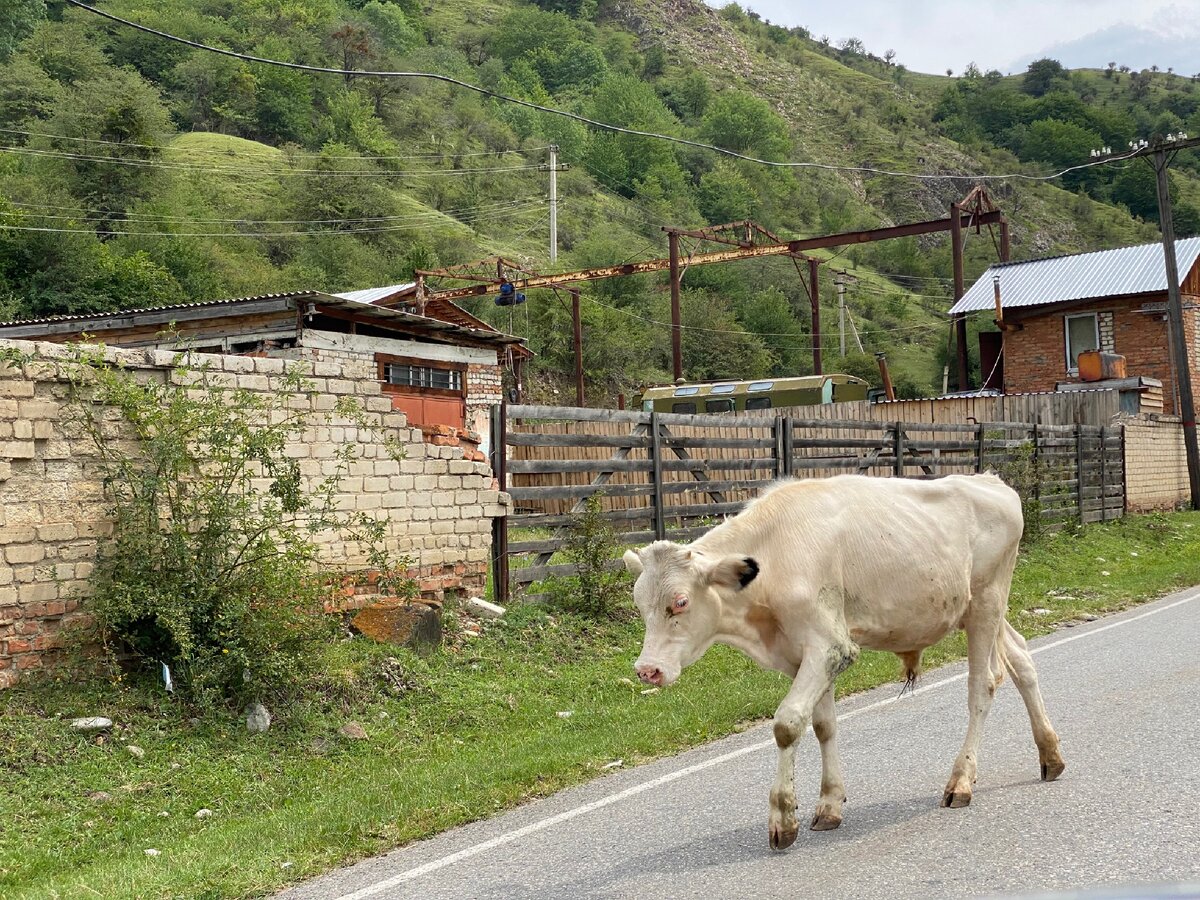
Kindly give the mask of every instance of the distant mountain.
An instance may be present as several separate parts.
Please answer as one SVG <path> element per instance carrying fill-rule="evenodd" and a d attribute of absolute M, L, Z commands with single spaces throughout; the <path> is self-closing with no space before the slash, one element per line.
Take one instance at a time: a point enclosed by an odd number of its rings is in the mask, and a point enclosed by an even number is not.
<path fill-rule="evenodd" d="M 1008 67 L 1008 71 L 1020 71 L 1037 58 L 1050 57 L 1056 59 L 1068 68 L 1103 68 L 1111 61 L 1139 70 L 1156 66 L 1165 72 L 1169 67 L 1181 74 L 1190 75 L 1200 70 L 1200 57 L 1196 52 L 1196 42 L 1200 37 L 1200 22 L 1191 19 L 1174 23 L 1171 33 L 1126 25 L 1115 25 L 1074 40 L 1052 45 L 1037 53 L 1018 58 Z"/>

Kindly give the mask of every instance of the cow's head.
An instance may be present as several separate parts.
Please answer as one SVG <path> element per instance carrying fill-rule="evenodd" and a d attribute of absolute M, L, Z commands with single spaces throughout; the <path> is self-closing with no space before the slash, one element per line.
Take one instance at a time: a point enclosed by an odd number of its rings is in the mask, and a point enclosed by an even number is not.
<path fill-rule="evenodd" d="M 634 600 L 646 624 L 646 637 L 634 670 L 644 683 L 665 686 L 675 681 L 683 668 L 699 659 L 718 636 L 722 610 L 722 596 L 738 591 L 750 584 L 758 574 L 758 564 L 751 558 L 741 555 L 713 557 L 667 541 L 658 541 L 639 551 L 627 551 L 623 558 L 627 569 L 637 577 L 634 587 Z"/>

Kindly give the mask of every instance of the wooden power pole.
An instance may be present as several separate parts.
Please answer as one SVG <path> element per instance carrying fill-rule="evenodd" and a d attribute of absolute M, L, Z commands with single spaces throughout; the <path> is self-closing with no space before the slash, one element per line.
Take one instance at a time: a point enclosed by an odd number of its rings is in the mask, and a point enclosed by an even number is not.
<path fill-rule="evenodd" d="M 1192 509 L 1200 509 L 1200 452 L 1198 452 L 1195 413 L 1186 336 L 1183 325 L 1182 310 L 1168 174 L 1170 158 L 1177 151 L 1167 143 L 1155 142 L 1150 158 L 1156 172 L 1158 203 L 1165 261 L 1168 296 L 1167 305 L 1171 350 L 1174 359 L 1185 445 Z"/>

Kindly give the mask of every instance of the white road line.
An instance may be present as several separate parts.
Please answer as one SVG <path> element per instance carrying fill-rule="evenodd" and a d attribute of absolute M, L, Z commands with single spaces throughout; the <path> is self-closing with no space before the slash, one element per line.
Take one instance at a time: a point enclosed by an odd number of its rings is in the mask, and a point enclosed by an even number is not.
<path fill-rule="evenodd" d="M 335 900 L 362 900 L 422 876 L 499 847 L 655 788 L 749 754 L 773 747 L 775 742 L 768 739 L 655 778 L 613 794 L 538 821 L 444 856 L 339 897 Z M 1200 591 L 1173 602 L 1127 618 L 1083 631 L 1031 649 L 1033 655 L 1153 616 L 1200 598 Z M 895 703 L 897 698 L 888 698 L 859 707 L 838 716 L 839 722 Z M 928 692 L 965 679 L 965 671 L 921 687 L 914 691 L 914 695 Z"/>

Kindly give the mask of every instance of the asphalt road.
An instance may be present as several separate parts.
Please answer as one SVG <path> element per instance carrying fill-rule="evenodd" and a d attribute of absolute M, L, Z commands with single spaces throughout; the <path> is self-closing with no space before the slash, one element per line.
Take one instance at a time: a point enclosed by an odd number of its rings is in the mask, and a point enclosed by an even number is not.
<path fill-rule="evenodd" d="M 1172 896 L 1200 896 L 1200 589 L 1193 589 L 1117 616 L 1062 631 L 1032 643 L 1049 714 L 1062 740 L 1067 770 L 1057 783 L 1038 781 L 1038 759 L 1019 694 L 1007 681 L 1000 689 L 986 728 L 974 800 L 966 810 L 940 809 L 940 796 L 966 727 L 964 666 L 928 672 L 916 694 L 897 700 L 895 684 L 839 702 L 839 738 L 849 799 L 841 829 L 820 833 L 802 831 L 794 847 L 779 854 L 767 849 L 767 797 L 776 762 L 769 725 L 597 781 L 314 880 L 286 893 L 287 900 L 390 898 L 629 898 L 922 897 L 1002 896 L 1116 885 L 1192 882 L 1194 886 Z M 810 732 L 797 756 L 797 793 L 802 821 L 819 793 L 819 752 Z M 689 690 L 686 674 L 671 690 Z"/>

